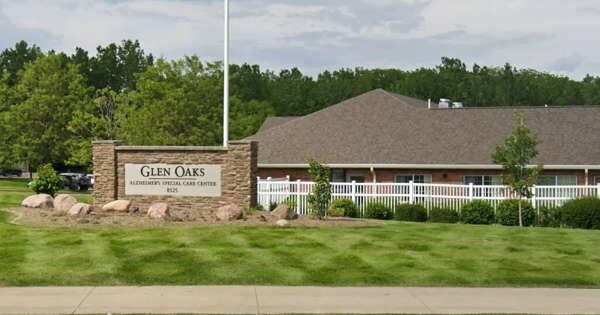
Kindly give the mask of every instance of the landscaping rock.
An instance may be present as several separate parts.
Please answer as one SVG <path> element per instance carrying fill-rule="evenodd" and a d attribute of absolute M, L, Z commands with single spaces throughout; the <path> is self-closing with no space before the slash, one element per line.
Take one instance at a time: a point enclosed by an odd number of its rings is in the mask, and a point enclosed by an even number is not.
<path fill-rule="evenodd" d="M 28 197 L 23 200 L 21 204 L 23 207 L 34 208 L 44 208 L 49 209 L 53 208 L 53 199 L 50 195 L 46 194 L 36 194 L 38 195 L 33 195 Z"/>
<path fill-rule="evenodd" d="M 76 203 L 68 210 L 67 214 L 70 216 L 84 216 L 90 213 L 91 209 L 90 205 L 89 205 L 85 203 Z"/>
<path fill-rule="evenodd" d="M 104 205 L 102 208 L 103 211 L 109 211 L 124 212 L 128 212 L 131 206 L 132 202 L 129 200 L 115 200 Z"/>
<path fill-rule="evenodd" d="M 165 219 L 170 217 L 170 209 L 168 204 L 163 202 L 156 202 L 151 205 L 147 213 L 150 218 L 155 219 Z"/>
<path fill-rule="evenodd" d="M 298 214 L 296 213 L 294 209 L 290 208 L 288 205 L 284 204 L 280 204 L 270 213 L 280 219 L 291 220 L 297 219 L 298 218 Z"/>
<path fill-rule="evenodd" d="M 59 194 L 54 198 L 53 205 L 54 209 L 58 211 L 66 212 L 70 210 L 77 202 L 77 201 L 73 196 L 66 194 Z"/>
<path fill-rule="evenodd" d="M 232 204 L 224 206 L 223 206 L 219 208 L 218 209 L 216 213 L 217 218 L 221 221 L 233 221 L 241 219 L 243 217 L 243 213 L 242 209 L 238 205 Z"/>
<path fill-rule="evenodd" d="M 288 227 L 290 225 L 289 221 L 284 219 L 281 219 L 277 221 L 276 224 L 279 227 Z"/>

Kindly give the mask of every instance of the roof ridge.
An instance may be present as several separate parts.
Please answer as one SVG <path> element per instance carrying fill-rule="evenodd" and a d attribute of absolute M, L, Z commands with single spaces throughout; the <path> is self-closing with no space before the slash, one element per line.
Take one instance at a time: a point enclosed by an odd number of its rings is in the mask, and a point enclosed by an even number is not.
<path fill-rule="evenodd" d="M 414 106 L 397 96 L 400 96 L 400 94 L 396 94 L 392 92 L 390 92 L 384 89 L 379 89 L 382 90 L 386 95 L 390 96 L 399 101 L 405 105 L 409 106 L 414 107 Z M 403 95 L 401 96 L 408 97 L 412 98 L 413 97 Z"/>
<path fill-rule="evenodd" d="M 351 98 L 342 101 L 332 105 L 323 108 L 317 111 L 301 116 L 290 116 L 292 117 L 296 117 L 298 118 L 283 123 L 279 125 L 275 126 L 264 131 L 265 132 L 270 132 L 276 130 L 293 122 L 303 121 L 305 119 L 327 111 L 342 105 L 352 100 L 354 100 L 364 95 L 375 92 L 380 90 L 386 93 L 388 92 L 384 90 L 380 88 L 372 90 L 360 94 Z M 360 101 L 360 103 L 364 105 L 364 102 Z"/>

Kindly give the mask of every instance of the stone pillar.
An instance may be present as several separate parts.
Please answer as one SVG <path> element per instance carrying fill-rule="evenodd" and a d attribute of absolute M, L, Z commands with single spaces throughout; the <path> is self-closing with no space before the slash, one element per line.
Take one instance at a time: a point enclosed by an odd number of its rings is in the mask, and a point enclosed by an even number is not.
<path fill-rule="evenodd" d="M 94 176 L 93 199 L 93 208 L 97 210 L 101 208 L 105 204 L 117 198 L 117 164 L 116 147 L 122 143 L 116 140 L 99 140 L 92 142 L 93 150 L 93 170 Z"/>
<path fill-rule="evenodd" d="M 244 202 L 240 206 L 255 206 L 257 203 L 257 181 L 258 167 L 257 163 L 258 159 L 258 142 L 254 141 L 230 141 L 228 149 L 228 162 L 231 166 L 231 170 L 235 173 L 236 180 L 233 182 L 238 186 L 234 188 L 235 200 Z"/>

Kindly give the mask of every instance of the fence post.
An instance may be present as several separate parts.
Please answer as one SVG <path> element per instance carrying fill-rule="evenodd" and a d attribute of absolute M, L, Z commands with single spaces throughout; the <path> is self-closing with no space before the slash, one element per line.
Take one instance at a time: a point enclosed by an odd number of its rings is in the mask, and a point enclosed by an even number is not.
<path fill-rule="evenodd" d="M 410 204 L 414 204 L 414 183 L 411 179 L 409 182 L 409 202 Z"/>
<path fill-rule="evenodd" d="M 473 193 L 473 183 L 469 183 L 469 201 L 472 201 L 473 199 L 474 194 Z"/>
<path fill-rule="evenodd" d="M 536 198 L 536 186 L 535 184 L 530 188 L 532 189 L 531 198 L 532 207 L 535 209 L 537 209 L 538 208 L 536 204 L 537 203 Z M 539 210 L 537 213 L 537 214 L 539 218 Z"/>
<path fill-rule="evenodd" d="M 600 198 L 600 183 L 598 183 L 597 186 L 596 197 L 599 198 Z"/>
<path fill-rule="evenodd" d="M 351 198 L 353 203 L 356 204 L 356 181 L 353 180 L 352 182 L 351 189 Z"/>
<path fill-rule="evenodd" d="M 269 209 L 270 211 L 271 205 L 271 186 L 271 182 L 270 182 L 272 178 L 271 177 L 267 177 L 267 190 L 268 194 L 267 203 L 267 209 Z"/>
<path fill-rule="evenodd" d="M 297 214 L 301 214 L 300 211 L 300 189 L 301 181 L 299 178 L 296 182 L 296 212 Z"/>

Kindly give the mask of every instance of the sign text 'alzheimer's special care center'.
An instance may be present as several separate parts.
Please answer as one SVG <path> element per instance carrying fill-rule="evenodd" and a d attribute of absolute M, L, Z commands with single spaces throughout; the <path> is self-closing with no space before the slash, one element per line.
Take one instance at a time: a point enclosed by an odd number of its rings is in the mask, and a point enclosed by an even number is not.
<path fill-rule="evenodd" d="M 178 164 L 125 164 L 125 195 L 132 195 L 180 196 L 201 197 L 216 197 L 221 196 L 221 165 L 200 165 Z"/>

